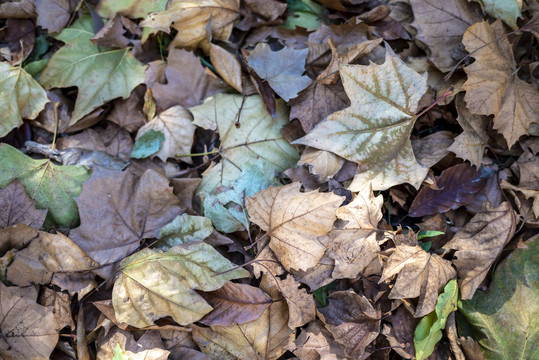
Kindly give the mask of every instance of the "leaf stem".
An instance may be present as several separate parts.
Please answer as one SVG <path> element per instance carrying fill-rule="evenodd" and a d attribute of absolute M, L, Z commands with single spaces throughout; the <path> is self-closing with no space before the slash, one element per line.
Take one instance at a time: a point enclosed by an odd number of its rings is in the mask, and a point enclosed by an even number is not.
<path fill-rule="evenodd" d="M 54 105 L 54 110 L 53 108 L 54 114 L 54 126 L 55 124 L 53 139 L 51 146 L 51 150 L 54 150 L 55 148 L 55 144 L 57 136 L 58 128 L 58 121 L 59 123 L 58 116 L 58 109 L 61 104 L 60 102 L 56 102 Z"/>
<path fill-rule="evenodd" d="M 215 154 L 219 153 L 219 151 L 218 149 L 207 152 L 190 154 L 177 154 L 174 156 L 179 157 L 187 157 L 202 156 Z"/>

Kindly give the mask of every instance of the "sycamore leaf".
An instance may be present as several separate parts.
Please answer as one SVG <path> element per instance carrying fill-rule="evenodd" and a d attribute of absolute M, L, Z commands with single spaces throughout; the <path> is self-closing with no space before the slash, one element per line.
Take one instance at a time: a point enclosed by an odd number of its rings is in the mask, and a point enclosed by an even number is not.
<path fill-rule="evenodd" d="M 0 62 L 0 77 L 2 80 L 0 84 L 0 106 L 3 110 L 2 114 L 3 118 L 0 122 L 0 137 L 7 135 L 12 129 L 22 125 L 22 118 L 31 119 L 35 119 L 44 108 L 48 100 L 45 90 L 20 66 L 12 67 L 4 62 Z"/>
<path fill-rule="evenodd" d="M 166 10 L 151 14 L 139 25 L 148 27 L 169 33 L 171 25 L 179 32 L 171 43 L 172 46 L 192 50 L 200 46 L 209 51 L 209 43 L 207 39 L 207 35 L 208 27 L 214 40 L 218 40 L 227 41 L 231 34 L 234 23 L 239 17 L 239 0 L 193 0 L 189 1 L 175 1 L 169 4 Z"/>
<path fill-rule="evenodd" d="M 359 164 L 358 171 L 366 183 L 368 178 L 373 181 L 373 189 L 384 190 L 394 185 L 407 182 L 418 188 L 428 171 L 415 160 L 410 140 L 410 134 L 416 119 L 415 113 L 420 99 L 427 89 L 426 82 L 426 74 L 420 75 L 405 65 L 388 46 L 384 65 L 369 64 L 369 66 L 357 65 L 340 66 L 340 72 L 346 92 L 351 100 L 351 106 L 330 115 L 304 137 L 293 142 L 332 152 L 346 159 Z"/>
<path fill-rule="evenodd" d="M 148 157 L 155 154 L 161 150 L 162 144 L 165 140 L 165 137 L 161 131 L 157 131 L 152 129 L 150 129 L 140 136 L 137 136 L 137 138 L 130 156 L 132 158 L 140 159 Z"/>
<path fill-rule="evenodd" d="M 494 114 L 494 128 L 502 134 L 511 148 L 522 135 L 528 134 L 528 129 L 531 123 L 538 122 L 539 112 L 539 92 L 530 84 L 518 78 L 517 64 L 513 56 L 512 46 L 505 34 L 501 20 L 497 21 L 490 25 L 485 21 L 475 24 L 468 29 L 462 38 L 466 49 L 476 59 L 474 63 L 464 68 L 468 78 L 462 89 L 466 90 L 465 100 L 471 113 L 476 114 L 489 115 Z"/>
<path fill-rule="evenodd" d="M 537 330 L 539 326 L 539 283 L 538 278 L 539 268 L 537 258 L 539 251 L 539 237 L 536 236 L 524 243 L 525 248 L 516 249 L 512 254 L 499 265 L 487 292 L 478 291 L 471 300 L 458 302 L 459 312 L 463 314 L 468 322 L 472 327 L 486 359 L 500 360 L 517 358 L 522 359 L 539 359 L 539 334 Z"/>
<path fill-rule="evenodd" d="M 456 276 L 456 271 L 451 267 L 451 263 L 437 255 L 428 253 L 419 246 L 401 245 L 395 250 L 384 267 L 380 283 L 391 277 L 398 274 L 395 284 L 389 295 L 390 299 L 420 298 L 415 313 L 415 317 L 423 317 L 434 310 L 439 290 L 446 285 L 448 281 Z"/>
<path fill-rule="evenodd" d="M 297 165 L 305 165 L 309 166 L 310 172 L 314 175 L 318 176 L 318 182 L 324 182 L 333 177 L 341 168 L 345 160 L 330 152 L 309 148 L 305 148 Z"/>
<path fill-rule="evenodd" d="M 137 327 L 152 326 L 155 320 L 170 315 L 178 324 L 187 325 L 201 319 L 205 315 L 213 309 L 195 290 L 212 291 L 219 289 L 229 280 L 250 276 L 248 272 L 242 268 L 234 269 L 235 265 L 221 255 L 211 246 L 198 240 L 198 242 L 190 242 L 175 246 L 164 252 L 147 248 L 131 256 L 122 262 L 121 273 L 114 286 L 112 297 L 115 314 L 118 321 Z"/>
<path fill-rule="evenodd" d="M 522 6 L 522 0 L 505 0 L 501 1 L 497 0 L 480 0 L 484 8 L 486 13 L 494 18 L 499 18 L 505 22 L 511 29 L 516 30 L 518 27 L 516 22 L 517 18 L 522 18 L 521 12 Z"/>
<path fill-rule="evenodd" d="M 275 119 L 269 114 L 259 96 L 251 96 L 244 98 L 240 95 L 220 94 L 207 100 L 201 105 L 189 109 L 194 117 L 194 124 L 203 128 L 219 131 L 221 142 L 218 152 L 221 156 L 221 161 L 203 173 L 203 179 L 197 191 L 198 195 L 204 193 L 211 194 L 220 186 L 230 187 L 239 178 L 242 171 L 258 162 L 263 171 L 273 173 L 283 171 L 295 165 L 299 157 L 296 149 L 285 140 L 281 133 L 282 127 L 288 123 L 288 114 L 285 104 L 281 101 L 277 102 L 277 113 Z M 235 125 L 239 123 L 239 128 Z"/>
<path fill-rule="evenodd" d="M 210 60 L 221 77 L 236 90 L 240 93 L 243 93 L 242 86 L 242 75 L 241 64 L 235 55 L 224 49 L 223 47 L 210 43 Z"/>
<path fill-rule="evenodd" d="M 516 226 L 516 215 L 509 202 L 505 202 L 497 207 L 493 207 L 488 203 L 484 203 L 482 210 L 478 213 L 460 230 L 456 234 L 448 243 L 444 245 L 444 249 L 452 249 L 457 250 L 453 262 L 457 268 L 459 284 L 463 300 L 471 299 L 477 288 L 486 277 L 491 266 L 498 257 L 509 240 L 511 240 L 515 232 Z"/>
<path fill-rule="evenodd" d="M 287 348 L 290 350 L 300 359 L 330 359 L 334 360 L 346 358 L 343 345 L 334 340 L 332 334 L 328 331 L 320 320 L 316 320 L 309 323 L 308 327 L 302 330 L 300 334 L 297 338 L 293 349 Z"/>
<path fill-rule="evenodd" d="M 49 358 L 57 343 L 59 338 L 57 324 L 51 311 L 45 307 L 36 303 L 38 292 L 36 287 L 32 286 L 22 288 L 16 287 L 7 287 L 0 281 L 0 335 L 0 357 L 4 359 L 16 360 L 39 359 L 49 359 Z"/>
<path fill-rule="evenodd" d="M 97 359 L 104 360 L 114 359 L 117 353 L 120 357 L 116 360 L 165 360 L 169 359 L 170 351 L 165 350 L 165 346 L 158 331 L 146 331 L 135 341 L 134 333 L 122 330 L 117 327 L 115 327 L 107 332 L 101 332 L 96 342 L 97 352 Z"/>
<path fill-rule="evenodd" d="M 43 209 L 35 209 L 35 201 L 30 198 L 19 180 L 14 180 L 4 188 L 0 190 L 0 229 L 15 225 L 22 223 L 39 229 L 42 226 L 46 216 L 47 211 Z"/>
<path fill-rule="evenodd" d="M 435 311 L 422 318 L 421 320 L 415 329 L 414 338 L 415 355 L 418 360 L 424 360 L 433 353 L 435 346 L 442 337 L 442 331 L 445 327 L 446 321 L 449 315 L 453 312 L 457 310 L 458 292 L 458 287 L 455 279 L 448 282 L 444 289 L 443 293 L 440 294 L 437 301 Z"/>
<path fill-rule="evenodd" d="M 24 187 L 31 199 L 35 200 L 37 208 L 48 209 L 53 220 L 62 227 L 75 227 L 79 221 L 79 212 L 73 197 L 78 196 L 82 190 L 82 184 L 89 176 L 88 170 L 81 166 L 63 166 L 53 164 L 51 160 L 46 159 L 40 160 L 35 160 L 6 144 L 0 144 L 0 188 L 5 188 L 13 179 L 18 179 Z"/>
<path fill-rule="evenodd" d="M 100 0 L 96 9 L 97 13 L 102 17 L 107 18 L 113 18 L 115 14 L 119 13 L 132 19 L 143 18 L 147 16 L 151 12 L 164 10 L 168 0 Z"/>
<path fill-rule="evenodd" d="M 106 102 L 118 97 L 128 98 L 132 90 L 144 81 L 144 74 L 145 66 L 135 59 L 128 49 L 109 49 L 100 51 L 90 40 L 94 35 L 92 18 L 88 16 L 80 17 L 70 28 L 65 29 L 55 38 L 67 44 L 52 56 L 46 68 L 40 78 L 40 82 L 47 90 L 56 87 L 69 87 L 74 86 L 78 87 L 78 96 L 69 126 L 75 124 L 78 120 Z"/>
<path fill-rule="evenodd" d="M 190 154 L 191 148 L 196 127 L 192 123 L 192 118 L 189 112 L 179 105 L 177 105 L 164 111 L 139 129 L 136 138 L 137 141 L 149 131 L 152 130 L 162 133 L 164 136 L 164 141 L 156 153 L 151 154 L 161 159 L 164 163 L 169 158 L 174 158 L 179 154 Z M 192 165 L 191 157 L 182 157 L 180 159 Z"/>
<path fill-rule="evenodd" d="M 309 77 L 301 75 L 305 72 L 305 62 L 308 52 L 307 48 L 299 50 L 286 47 L 278 51 L 272 51 L 269 45 L 265 43 L 259 43 L 250 53 L 246 58 L 249 65 L 258 75 L 262 79 L 268 82 L 272 89 L 287 102 L 292 98 L 297 97 L 298 93 L 308 87 L 312 81 Z"/>
<path fill-rule="evenodd" d="M 252 197 L 246 199 L 250 220 L 260 226 L 270 237 L 270 247 L 286 269 L 306 270 L 314 266 L 324 254 L 326 247 L 317 239 L 329 232 L 336 217 L 335 212 L 342 202 L 344 198 L 331 193 L 322 193 L 315 191 L 302 193 L 300 190 L 301 184 L 297 182 L 279 187 L 271 187 L 261 191 Z"/>
<path fill-rule="evenodd" d="M 155 245 L 166 251 L 173 246 L 182 244 L 188 242 L 203 240 L 210 236 L 213 230 L 210 219 L 199 216 L 192 216 L 187 214 L 183 214 L 178 216 L 171 222 L 162 227 L 158 235 L 159 240 Z"/>

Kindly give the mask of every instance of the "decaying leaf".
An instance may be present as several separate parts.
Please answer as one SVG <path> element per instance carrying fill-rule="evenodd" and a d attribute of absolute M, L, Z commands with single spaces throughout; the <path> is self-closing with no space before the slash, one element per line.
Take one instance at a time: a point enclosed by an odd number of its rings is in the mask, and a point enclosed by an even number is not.
<path fill-rule="evenodd" d="M 36 303 L 38 292 L 36 288 L 32 286 L 22 288 L 16 287 L 7 287 L 0 281 L 0 331 L 2 335 L 0 337 L 0 355 L 3 359 L 16 360 L 39 359 L 48 359 L 54 349 L 59 338 L 58 331 L 59 330 L 53 314 L 49 309 Z"/>
<path fill-rule="evenodd" d="M 330 152 L 310 148 L 306 148 L 303 153 L 297 165 L 305 165 L 309 166 L 311 174 L 318 176 L 319 182 L 324 182 L 335 175 L 341 168 L 345 160 Z"/>
<path fill-rule="evenodd" d="M 319 359 L 336 360 L 345 358 L 344 346 L 341 344 L 335 341 L 331 333 L 325 328 L 323 323 L 318 320 L 310 323 L 308 327 L 302 331 L 295 341 L 295 345 L 293 349 L 289 349 L 300 359 L 314 360 Z"/>
<path fill-rule="evenodd" d="M 516 191 L 522 193 L 525 197 L 531 201 L 533 205 L 531 206 L 535 218 L 539 218 L 539 189 L 538 185 L 539 181 L 539 156 L 534 156 L 530 151 L 526 151 L 518 158 L 517 163 L 519 168 L 520 178 L 518 186 L 513 185 L 503 179 L 502 180 L 500 185 L 502 189 L 506 189 Z"/>
<path fill-rule="evenodd" d="M 254 196 L 246 199 L 250 220 L 260 226 L 270 237 L 270 247 L 286 269 L 306 270 L 314 266 L 323 255 L 326 248 L 318 239 L 329 232 L 336 217 L 335 212 L 342 202 L 343 198 L 332 193 L 322 193 L 315 191 L 304 193 L 300 192 L 301 183 L 294 183 L 279 187 L 271 187 L 260 192 Z"/>
<path fill-rule="evenodd" d="M 477 213 L 469 222 L 469 223 L 456 233 L 454 237 L 448 243 L 444 245 L 444 249 L 452 249 L 457 250 L 453 262 L 458 271 L 458 278 L 462 299 L 472 299 L 474 293 L 483 280 L 487 275 L 490 268 L 499 255 L 506 244 L 513 237 L 516 227 L 516 215 L 509 202 L 505 202 L 497 207 L 492 207 L 489 203 L 485 203 L 481 212 Z"/>
<path fill-rule="evenodd" d="M 187 214 L 183 214 L 178 216 L 172 221 L 161 228 L 157 237 L 160 240 L 156 243 L 156 247 L 159 247 L 164 250 L 167 250 L 173 246 L 192 241 L 197 241 L 205 239 L 212 234 L 213 228 L 211 222 L 208 218 L 197 216 L 192 216 Z"/>
<path fill-rule="evenodd" d="M 410 134 L 416 118 L 415 114 L 419 100 L 426 90 L 426 76 L 421 76 L 406 66 L 388 46 L 384 65 L 372 64 L 368 66 L 356 65 L 340 66 L 340 72 L 346 92 L 351 99 L 352 106 L 329 116 L 304 137 L 294 142 L 333 152 L 344 158 L 359 163 L 358 171 L 366 183 L 366 179 L 372 179 L 374 190 L 383 190 L 395 185 L 407 182 L 418 188 L 429 170 L 416 163 L 410 141 Z M 351 190 L 357 190 L 361 187 L 352 185 Z"/>
<path fill-rule="evenodd" d="M 517 65 L 513 56 L 512 46 L 505 34 L 502 24 L 499 20 L 490 25 L 485 21 L 475 24 L 468 29 L 463 37 L 463 42 L 466 48 L 477 61 L 463 69 L 469 77 L 463 87 L 466 92 L 465 98 L 468 108 L 472 114 L 494 115 L 494 128 L 502 134 L 511 148 L 522 135 L 528 134 L 528 129 L 531 123 L 536 122 L 539 117 L 539 94 L 533 86 L 519 78 L 517 74 Z"/>
<path fill-rule="evenodd" d="M 389 299 L 403 299 L 420 297 L 415 312 L 415 317 L 422 317 L 433 311 L 435 308 L 439 290 L 445 286 L 449 280 L 455 277 L 458 273 L 452 267 L 450 262 L 435 254 L 430 254 L 423 250 L 420 246 L 399 245 L 389 258 L 387 263 L 384 267 L 380 283 L 398 274 L 395 284 L 389 295 Z"/>
<path fill-rule="evenodd" d="M 37 228 L 40 228 L 44 221 L 47 211 L 43 209 L 35 209 L 35 201 L 30 198 L 19 180 L 14 180 L 5 187 L 0 190 L 0 229 L 22 223 L 23 224 Z"/>
<path fill-rule="evenodd" d="M 119 321 L 137 327 L 152 326 L 155 320 L 169 315 L 178 323 L 182 325 L 190 324 L 200 319 L 213 309 L 195 290 L 212 291 L 219 289 L 229 280 L 249 276 L 248 272 L 242 268 L 234 269 L 234 265 L 209 245 L 197 240 L 197 242 L 189 242 L 175 246 L 164 252 L 147 248 L 136 253 L 122 262 L 121 273 L 114 286 L 112 298 L 116 317 Z"/>
<path fill-rule="evenodd" d="M 113 354 L 122 354 L 118 360 L 167 360 L 171 351 L 165 350 L 163 342 L 158 331 L 155 330 L 147 331 L 136 341 L 133 334 L 115 327 L 105 335 L 102 334 L 97 341 L 97 346 L 98 350 L 97 357 L 98 360 L 107 360 L 111 359 L 116 360 Z"/>

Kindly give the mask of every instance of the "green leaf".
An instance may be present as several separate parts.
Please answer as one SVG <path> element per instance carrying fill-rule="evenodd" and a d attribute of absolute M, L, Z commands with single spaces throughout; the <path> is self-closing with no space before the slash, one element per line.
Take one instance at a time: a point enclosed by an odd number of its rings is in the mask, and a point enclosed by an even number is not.
<path fill-rule="evenodd" d="M 164 10 L 168 0 L 101 0 L 96 9 L 97 13 L 102 17 L 108 18 L 112 18 L 116 13 L 120 13 L 125 16 L 133 19 L 146 17 L 149 13 Z"/>
<path fill-rule="evenodd" d="M 55 222 L 62 227 L 77 227 L 79 222 L 79 215 L 77 205 L 73 198 L 79 195 L 82 190 L 82 184 L 90 175 L 87 169 L 82 166 L 69 166 L 55 165 L 49 159 L 35 160 L 6 144 L 0 144 L 0 188 L 3 188 L 15 179 L 19 180 L 30 197 L 36 201 L 36 208 L 47 209 Z"/>
<path fill-rule="evenodd" d="M 22 118 L 31 119 L 35 119 L 44 108 L 48 100 L 46 92 L 33 78 L 33 77 L 20 67 L 11 67 L 8 63 L 1 62 L 0 67 L 0 105 L 2 112 L 2 120 L 0 120 L 0 138 L 8 134 L 12 129 L 22 125 Z"/>
<path fill-rule="evenodd" d="M 292 30 L 296 28 L 296 26 L 311 30 L 318 28 L 324 15 L 324 8 L 310 0 L 287 0 L 289 14 L 284 24 L 284 28 Z"/>
<path fill-rule="evenodd" d="M 148 157 L 156 153 L 161 149 L 162 145 L 165 140 L 164 134 L 160 131 L 150 129 L 144 133 L 141 137 L 137 139 L 132 150 L 130 157 L 133 158 L 140 159 Z"/>
<path fill-rule="evenodd" d="M 458 293 L 458 287 L 456 279 L 451 279 L 446 285 L 443 293 L 439 295 L 435 310 L 421 319 L 415 330 L 414 337 L 414 345 L 416 353 L 416 359 L 421 360 L 425 359 L 433 353 L 435 346 L 442 337 L 442 331 L 445 327 L 446 320 L 451 313 L 457 309 Z"/>
<path fill-rule="evenodd" d="M 117 343 L 113 353 L 114 355 L 112 359 L 113 360 L 130 360 L 124 353 L 119 343 Z"/>
<path fill-rule="evenodd" d="M 189 242 L 175 246 L 164 252 L 157 250 L 146 248 L 131 256 L 122 262 L 121 273 L 114 285 L 112 300 L 117 320 L 136 327 L 142 327 L 154 325 L 154 321 L 163 317 L 170 316 L 178 323 L 182 325 L 190 324 L 200 319 L 213 309 L 195 290 L 212 291 L 219 289 L 229 280 L 250 276 L 249 272 L 241 268 L 234 269 L 235 265 L 221 255 L 211 246 L 203 242 Z"/>
<path fill-rule="evenodd" d="M 67 44 L 52 56 L 48 65 L 40 77 L 40 83 L 47 89 L 58 87 L 69 87 L 74 86 L 78 87 L 78 94 L 76 103 L 70 123 L 72 125 L 96 108 L 117 97 L 127 98 L 135 87 L 144 81 L 145 66 L 135 59 L 129 49 L 100 49 L 89 40 L 94 36 L 92 17 L 82 16 L 71 27 L 64 30 L 55 38 Z"/>
<path fill-rule="evenodd" d="M 422 242 L 420 245 L 422 249 L 428 252 L 430 249 L 432 245 L 432 241 L 428 241 L 426 242 Z"/>
<path fill-rule="evenodd" d="M 471 300 L 463 300 L 458 303 L 459 311 L 465 316 L 475 333 L 475 337 L 484 352 L 485 359 L 539 359 L 539 331 L 539 235 L 525 242 L 524 247 L 514 250 L 512 254 L 500 264 L 493 277 L 492 281 L 487 292 L 476 291 Z"/>
<path fill-rule="evenodd" d="M 418 241 L 422 240 L 424 238 L 439 236 L 444 234 L 444 232 L 438 231 L 422 231 L 418 233 L 417 238 Z"/>
<path fill-rule="evenodd" d="M 381 65 L 373 64 L 367 65 L 340 65 L 340 72 L 345 90 L 351 101 L 351 106 L 343 110 L 331 114 L 305 136 L 294 142 L 320 149 L 330 151 L 348 160 L 358 163 L 358 174 L 348 189 L 358 191 L 364 187 L 368 181 L 373 181 L 373 190 L 384 190 L 392 186 L 407 182 L 418 188 L 427 174 L 428 168 L 422 166 L 417 162 L 411 146 L 410 135 L 416 120 L 416 113 L 419 101 L 427 89 L 427 74 L 420 75 L 410 68 L 386 45 L 387 49 L 385 63 Z"/>
<path fill-rule="evenodd" d="M 178 216 L 171 222 L 161 228 L 158 237 L 159 240 L 155 246 L 165 250 L 167 250 L 176 245 L 179 245 L 188 242 L 204 240 L 206 238 L 211 235 L 213 230 L 211 222 L 208 218 L 199 216 L 192 216 L 187 214 L 183 214 Z"/>
<path fill-rule="evenodd" d="M 516 21 L 517 18 L 522 18 L 521 12 L 522 4 L 522 0 L 481 0 L 480 2 L 482 3 L 487 14 L 495 18 L 499 18 L 503 21 L 510 27 L 515 31 L 518 27 Z"/>
<path fill-rule="evenodd" d="M 48 64 L 50 59 L 46 58 L 47 59 L 43 59 L 32 62 L 29 63 L 24 66 L 24 70 L 28 72 L 34 79 L 38 81 L 43 71 L 46 67 Z"/>

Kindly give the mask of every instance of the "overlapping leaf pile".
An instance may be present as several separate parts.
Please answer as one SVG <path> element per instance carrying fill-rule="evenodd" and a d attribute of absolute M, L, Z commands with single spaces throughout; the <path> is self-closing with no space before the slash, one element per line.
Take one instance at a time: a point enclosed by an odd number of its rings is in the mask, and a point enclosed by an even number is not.
<path fill-rule="evenodd" d="M 296 357 L 300 359 L 488 358 L 538 358 L 537 229 L 539 225 L 539 51 L 539 6 L 533 1 L 398 0 L 392 1 L 319 0 L 63 1 L 20 0 L 0 3 L 0 91 L 3 114 L 0 131 L 0 359 L 78 358 L 83 359 L 275 359 Z"/>

